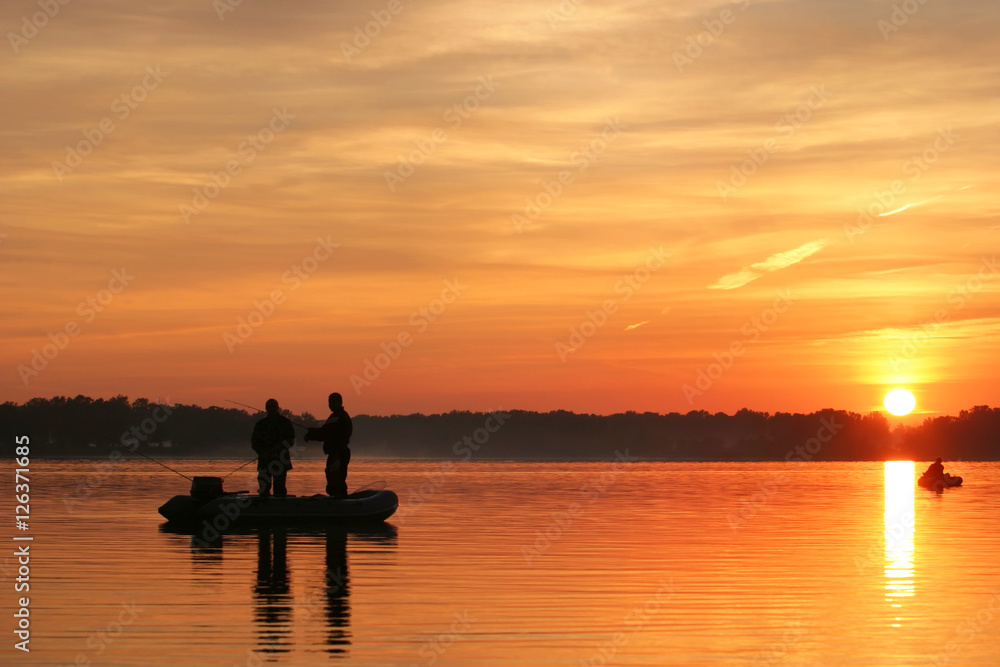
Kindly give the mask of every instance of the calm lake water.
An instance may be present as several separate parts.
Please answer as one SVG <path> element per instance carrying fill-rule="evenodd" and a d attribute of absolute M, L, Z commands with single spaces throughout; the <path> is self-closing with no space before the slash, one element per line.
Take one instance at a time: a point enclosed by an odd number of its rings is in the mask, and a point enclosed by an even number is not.
<path fill-rule="evenodd" d="M 913 485 L 926 463 L 865 463 L 565 463 L 353 461 L 350 488 L 382 480 L 401 497 L 401 510 L 382 528 L 364 531 L 275 530 L 228 534 L 207 547 L 163 528 L 156 508 L 172 495 L 188 492 L 189 482 L 147 461 L 129 461 L 97 473 L 92 462 L 35 460 L 31 467 L 31 654 L 15 651 L 9 612 L 0 663 L 38 665 L 456 665 L 958 665 L 997 667 L 1000 655 L 1000 463 L 953 463 L 947 469 L 966 478 L 965 487 L 934 494 Z M 322 461 L 304 461 L 289 476 L 290 492 L 309 495 L 323 490 Z M 240 461 L 167 461 L 186 474 L 225 474 Z M 3 610 L 15 607 L 11 545 L 0 554 L 4 566 Z M 247 472 L 226 479 L 227 491 L 250 488 Z M 0 506 L 11 517 L 13 489 L 7 482 Z"/>

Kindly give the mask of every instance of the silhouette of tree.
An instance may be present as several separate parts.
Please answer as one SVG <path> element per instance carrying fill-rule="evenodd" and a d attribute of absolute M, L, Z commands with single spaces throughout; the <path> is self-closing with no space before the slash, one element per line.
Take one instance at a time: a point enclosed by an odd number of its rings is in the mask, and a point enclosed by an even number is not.
<path fill-rule="evenodd" d="M 887 417 L 877 411 L 866 415 L 828 408 L 811 414 L 771 413 L 742 409 L 731 415 L 700 410 L 681 413 L 628 412 L 604 416 L 559 410 L 546 413 L 509 410 L 502 426 L 485 429 L 490 413 L 459 411 L 428 415 L 354 416 L 356 453 L 365 455 L 410 458 L 467 458 L 470 451 L 478 459 L 550 459 L 609 460 L 625 450 L 642 460 L 881 460 L 905 458 L 928 461 L 938 456 L 948 459 L 996 460 L 1000 451 L 1000 408 L 979 405 L 953 416 L 930 417 L 919 426 L 890 428 Z M 112 448 L 168 457 L 252 457 L 248 441 L 254 422 L 263 415 L 236 408 L 177 404 L 163 405 L 141 397 L 130 403 L 126 395 L 94 399 L 81 395 L 71 398 L 60 396 L 0 404 L 0 436 L 6 453 L 12 452 L 15 436 L 30 435 L 35 456 L 72 457 L 105 457 Z M 319 423 L 313 414 L 284 411 L 286 417 L 309 426 Z M 306 447 L 305 457 L 322 457 L 320 447 Z"/>

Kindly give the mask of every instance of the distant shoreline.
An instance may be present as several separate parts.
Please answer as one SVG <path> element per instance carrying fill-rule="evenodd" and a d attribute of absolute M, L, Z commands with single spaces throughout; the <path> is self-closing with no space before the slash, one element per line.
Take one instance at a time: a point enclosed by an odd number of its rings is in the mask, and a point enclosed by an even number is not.
<path fill-rule="evenodd" d="M 358 459 L 409 461 L 599 461 L 618 460 L 710 462 L 935 460 L 993 461 L 1000 459 L 1000 408 L 976 406 L 957 415 L 928 418 L 920 426 L 891 425 L 883 412 L 865 414 L 829 409 L 811 413 L 769 413 L 742 409 L 731 415 L 697 410 L 686 413 L 627 412 L 610 415 L 579 414 L 565 411 L 537 412 L 516 410 L 487 412 L 453 412 L 429 415 L 353 416 L 352 452 Z M 248 438 L 259 416 L 237 408 L 158 403 L 121 396 L 108 400 L 77 396 L 0 404 L 0 442 L 12 445 L 1 450 L 12 453 L 15 437 L 29 436 L 33 458 L 105 459 L 109 456 L 135 458 L 135 454 L 193 460 L 231 459 L 245 461 L 253 457 Z M 323 459 L 320 443 L 302 443 L 303 431 L 296 427 L 296 460 Z M 322 421 L 311 414 L 284 413 L 303 426 L 317 425 Z"/>

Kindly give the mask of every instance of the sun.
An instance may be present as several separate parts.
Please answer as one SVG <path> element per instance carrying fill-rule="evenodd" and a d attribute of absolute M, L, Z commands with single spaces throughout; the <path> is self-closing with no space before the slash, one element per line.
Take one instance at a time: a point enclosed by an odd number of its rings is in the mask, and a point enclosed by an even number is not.
<path fill-rule="evenodd" d="M 916 401 L 912 393 L 905 389 L 897 388 L 890 391 L 885 395 L 884 404 L 887 411 L 896 416 L 902 416 L 910 413 L 915 406 Z"/>

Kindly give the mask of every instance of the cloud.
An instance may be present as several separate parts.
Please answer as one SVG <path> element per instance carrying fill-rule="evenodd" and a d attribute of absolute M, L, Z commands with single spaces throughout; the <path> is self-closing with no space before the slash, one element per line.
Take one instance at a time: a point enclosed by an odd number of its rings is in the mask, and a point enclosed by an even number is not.
<path fill-rule="evenodd" d="M 774 254 L 763 261 L 752 264 L 751 266 L 733 274 L 728 274 L 719 278 L 715 284 L 709 286 L 710 289 L 734 289 L 742 286 L 764 275 L 787 267 L 797 263 L 816 253 L 828 244 L 829 239 L 819 239 L 805 244 L 795 249 Z"/>
<path fill-rule="evenodd" d="M 915 207 L 923 205 L 932 200 L 930 199 L 917 202 L 908 203 L 903 206 L 896 209 L 879 214 L 879 217 L 884 217 L 892 215 L 906 210 Z M 931 199 L 939 199 L 942 197 L 940 195 L 938 196 Z"/>
<path fill-rule="evenodd" d="M 625 327 L 624 331 L 630 331 L 636 329 L 649 323 L 648 321 L 642 321 L 637 323 L 628 325 Z"/>
<path fill-rule="evenodd" d="M 775 410 L 828 400 L 812 390 L 828 367 L 830 383 L 853 382 L 848 355 L 813 358 L 803 342 L 899 324 L 891 316 L 930 317 L 997 236 L 995 202 L 985 184 L 996 157 L 990 152 L 999 124 L 993 94 L 1000 63 L 990 45 L 1000 7 L 988 2 L 929 4 L 886 41 L 875 24 L 891 13 L 882 2 L 811 3 L 805 0 L 758 0 L 679 73 L 674 55 L 705 29 L 721 8 L 687 0 L 661 4 L 589 0 L 553 26 L 559 0 L 514 5 L 421 0 L 397 14 L 348 61 L 340 44 L 351 44 L 385 2 L 235 3 L 222 19 L 209 1 L 165 0 L 138 8 L 127 0 L 89 0 L 78 12 L 72 2 L 16 53 L 7 49 L 0 84 L 15 104 L 6 106 L 0 128 L 1 279 L 8 307 L 0 314 L 0 359 L 10 369 L 29 360 L 50 334 L 77 318 L 76 306 L 106 285 L 112 268 L 137 272 L 135 283 L 77 338 L 38 382 L 11 388 L 9 399 L 73 392 L 201 400 L 226 376 L 252 394 L 281 391 L 294 409 L 322 407 L 329 377 L 349 378 L 455 276 L 471 286 L 353 409 L 389 413 L 496 405 L 503 399 L 532 409 L 674 409 L 661 389 L 686 382 L 684 361 L 709 356 L 737 334 L 730 327 L 756 309 L 760 294 L 736 289 L 830 245 L 909 159 L 922 158 L 928 167 L 891 206 L 949 197 L 949 206 L 909 208 L 860 244 L 824 248 L 824 261 L 810 263 L 810 312 L 767 333 L 771 346 L 753 361 L 781 380 L 773 395 L 760 395 L 756 372 L 703 406 L 740 409 L 745 395 Z M 650 244 L 665 246 L 677 260 L 635 292 L 635 308 L 565 370 L 547 343 L 549 332 L 616 295 L 615 286 Z M 187 224 L 178 212 L 278 107 L 296 118 Z M 781 148 L 748 180 L 739 200 L 722 206 L 712 185 L 770 136 Z M 288 299 L 234 356 L 220 339 L 274 289 L 284 289 Z M 281 276 L 303 262 L 319 236 L 343 246 L 294 292 Z M 52 164 L 96 133 L 103 118 L 115 126 L 69 175 L 57 180 Z M 171 73 L 125 116 L 117 100 L 140 84 L 152 65 Z M 517 234 L 510 218 L 550 196 L 563 170 L 573 176 L 533 222 L 529 234 Z M 789 126 L 814 87 L 825 86 L 831 100 L 801 123 Z M 959 129 L 959 147 L 928 163 L 943 122 Z M 623 335 L 669 312 L 671 339 Z M 969 394 L 990 390 L 989 364 L 967 365 Z M 38 7 L 35 0 L 4 4 L 12 31 Z M 384 175 L 405 160 L 422 162 L 394 193 Z M 618 117 L 626 128 L 598 156 L 603 118 Z M 968 307 L 1000 313 L 1000 291 L 978 293 Z M 620 372 L 620 362 L 654 369 L 647 386 Z M 487 100 L 473 97 L 482 76 L 500 84 Z M 728 290 L 721 302 L 704 298 L 706 286 Z M 996 337 L 983 333 L 985 359 Z"/>
<path fill-rule="evenodd" d="M 739 272 L 723 276 L 714 284 L 709 286 L 710 289 L 734 289 L 744 285 L 763 275 L 746 269 Z"/>
<path fill-rule="evenodd" d="M 903 206 L 896 209 L 879 214 L 879 217 L 884 217 L 892 215 L 906 210 L 910 208 L 914 204 L 907 204 Z"/>

